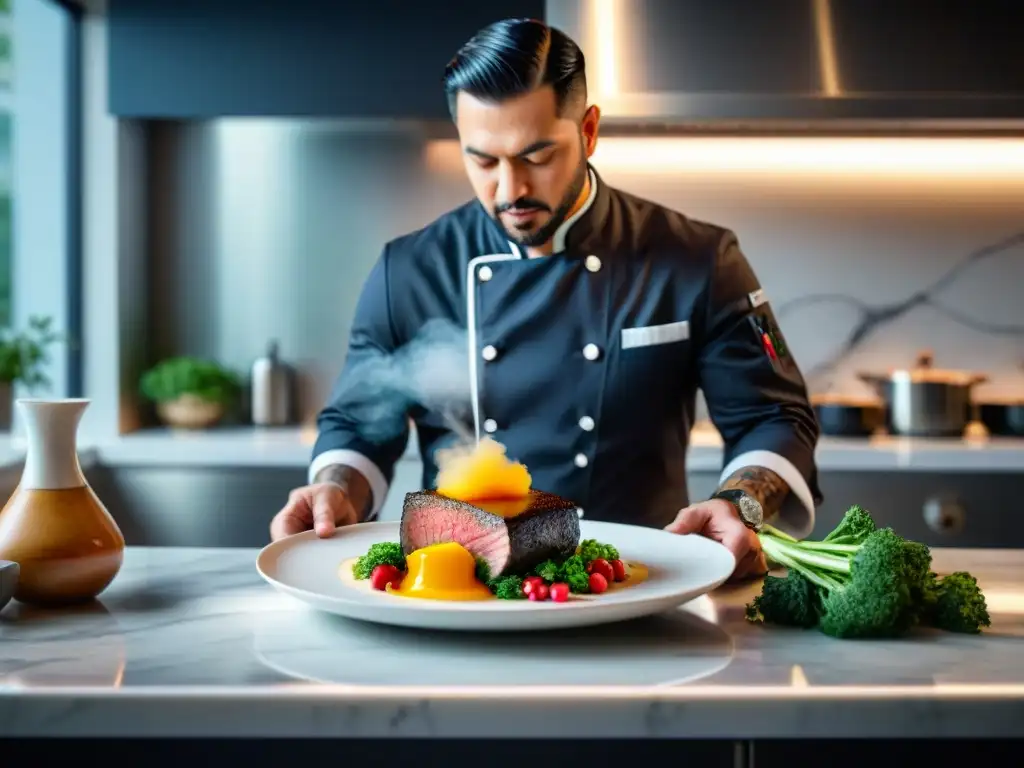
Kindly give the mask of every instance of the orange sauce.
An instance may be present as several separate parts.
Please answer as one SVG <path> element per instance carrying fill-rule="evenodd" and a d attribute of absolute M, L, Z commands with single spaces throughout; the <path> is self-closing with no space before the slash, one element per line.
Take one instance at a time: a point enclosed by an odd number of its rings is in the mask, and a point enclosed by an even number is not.
<path fill-rule="evenodd" d="M 515 503 L 521 501 L 528 504 L 527 498 L 531 488 L 532 479 L 526 467 L 521 463 L 512 461 L 506 456 L 506 447 L 490 438 L 485 437 L 472 447 L 461 446 L 437 451 L 436 458 L 439 469 L 437 480 L 437 492 L 454 499 L 473 503 L 478 506 L 480 501 L 507 501 L 513 503 L 508 509 L 515 509 Z"/>
<path fill-rule="evenodd" d="M 389 593 L 412 598 L 458 601 L 471 600 L 496 599 L 492 592 L 475 577 L 476 563 L 471 553 L 459 544 L 451 542 L 427 546 L 410 553 L 407 558 L 407 571 L 398 588 L 386 587 Z"/>

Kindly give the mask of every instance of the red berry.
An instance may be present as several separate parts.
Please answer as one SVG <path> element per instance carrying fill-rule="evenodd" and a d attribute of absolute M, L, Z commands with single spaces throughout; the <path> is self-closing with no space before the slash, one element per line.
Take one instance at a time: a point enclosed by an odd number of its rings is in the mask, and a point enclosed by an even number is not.
<path fill-rule="evenodd" d="M 377 590 L 384 591 L 389 583 L 396 588 L 401 580 L 401 571 L 393 565 L 387 564 L 379 564 L 372 570 L 370 579 L 372 587 Z"/>
<path fill-rule="evenodd" d="M 550 599 L 555 602 L 565 602 L 568 600 L 570 593 L 570 588 L 568 584 L 563 582 L 556 582 L 551 585 L 549 591 Z"/>
<path fill-rule="evenodd" d="M 614 573 L 614 581 L 619 582 L 626 580 L 626 568 L 624 562 L 620 559 L 609 561 Z"/>
<path fill-rule="evenodd" d="M 523 579 L 521 589 L 524 595 L 529 596 L 540 586 L 544 586 L 545 584 L 544 580 L 538 576 L 531 576 Z"/>
<path fill-rule="evenodd" d="M 529 599 L 535 601 L 546 601 L 549 596 L 549 588 L 547 584 L 543 582 L 539 584 L 534 584 L 528 595 Z"/>
<path fill-rule="evenodd" d="M 608 587 L 608 580 L 601 573 L 593 572 L 589 578 L 589 584 L 590 592 L 594 594 L 600 594 L 606 591 Z"/>
<path fill-rule="evenodd" d="M 606 560 L 602 558 L 598 558 L 590 562 L 587 570 L 592 574 L 599 574 L 603 576 L 607 582 L 613 581 L 615 577 L 612 565 Z"/>

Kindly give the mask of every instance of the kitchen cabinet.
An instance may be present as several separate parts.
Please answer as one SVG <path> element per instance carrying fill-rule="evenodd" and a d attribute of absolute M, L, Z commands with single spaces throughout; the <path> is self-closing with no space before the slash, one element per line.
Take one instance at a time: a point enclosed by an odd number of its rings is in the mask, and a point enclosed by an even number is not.
<path fill-rule="evenodd" d="M 306 483 L 305 467 L 175 466 L 171 463 L 146 466 L 91 465 L 86 471 L 89 482 L 117 520 L 129 544 L 161 546 L 263 546 L 267 541 L 269 521 L 286 501 L 290 490 Z M 837 524 L 848 507 L 857 503 L 869 510 L 880 526 L 890 526 L 905 537 L 936 547 L 1024 548 L 1024 539 L 1012 503 L 1024 478 L 1024 474 L 1015 472 L 831 471 L 822 473 L 821 486 L 826 499 L 817 512 L 817 524 L 810 538 L 822 538 Z M 387 522 L 400 520 L 403 495 L 421 488 L 421 464 L 407 459 L 397 464 L 389 496 L 379 518 Z M 690 472 L 689 487 L 691 499 L 708 498 L 718 483 L 718 473 Z"/>
<path fill-rule="evenodd" d="M 1019 40 L 1024 17 L 1024 4 L 1010 1 L 944 0 L 941 5 L 914 0 L 771 0 L 729 0 L 634 0 L 600 5 L 584 0 L 548 0 L 547 20 L 576 39 L 592 61 L 599 56 L 613 64 L 603 67 L 592 84 L 606 122 L 684 125 L 721 121 L 725 127 L 777 120 L 805 130 L 809 121 L 866 120 L 896 130 L 905 128 L 905 121 L 1018 121 L 1024 114 L 1024 79 Z"/>
<path fill-rule="evenodd" d="M 255 3 L 236 0 L 110 0 L 108 10 L 109 110 L 118 117 L 198 119 L 222 116 L 275 116 L 445 119 L 448 113 L 440 82 L 446 62 L 477 30 L 498 19 L 512 16 L 544 18 L 544 0 L 451 0 L 447 2 L 300 0 Z"/>

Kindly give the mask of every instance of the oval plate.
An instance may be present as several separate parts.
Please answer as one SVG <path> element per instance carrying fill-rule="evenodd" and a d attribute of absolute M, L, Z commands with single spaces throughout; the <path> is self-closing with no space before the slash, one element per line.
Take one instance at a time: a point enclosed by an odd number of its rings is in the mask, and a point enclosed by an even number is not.
<path fill-rule="evenodd" d="M 581 524 L 581 539 L 593 539 L 616 546 L 623 560 L 641 563 L 649 569 L 649 578 L 634 586 L 563 603 L 497 600 L 454 602 L 406 598 L 368 589 L 366 583 L 345 583 L 338 574 L 343 561 L 362 555 L 374 542 L 399 541 L 399 522 L 374 522 L 345 527 L 326 540 L 309 531 L 273 542 L 260 551 L 256 563 L 259 574 L 276 589 L 315 608 L 345 617 L 389 625 L 440 630 L 477 631 L 545 630 L 596 625 L 647 616 L 673 609 L 718 587 L 728 579 L 735 567 L 735 557 L 718 542 L 696 535 L 679 535 L 652 528 L 583 520 Z"/>

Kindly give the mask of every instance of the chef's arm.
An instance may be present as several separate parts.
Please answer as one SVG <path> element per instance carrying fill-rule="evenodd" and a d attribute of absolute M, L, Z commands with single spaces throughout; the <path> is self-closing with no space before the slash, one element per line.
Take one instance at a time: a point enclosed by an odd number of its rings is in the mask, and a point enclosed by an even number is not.
<path fill-rule="evenodd" d="M 362 520 L 374 519 L 384 505 L 397 461 L 405 451 L 410 433 L 404 400 L 388 396 L 387 389 L 382 389 L 379 373 L 387 370 L 387 357 L 397 346 L 396 335 L 393 329 L 388 281 L 388 252 L 386 247 L 364 284 L 354 315 L 345 362 L 327 403 L 317 417 L 318 434 L 313 450 L 308 475 L 309 483 L 333 481 L 345 488 Z"/>
<path fill-rule="evenodd" d="M 777 517 L 790 493 L 789 485 L 775 472 L 764 467 L 756 466 L 747 466 L 739 469 L 724 479 L 719 486 L 719 490 L 743 490 L 754 498 L 760 503 L 766 519 L 773 519 Z"/>
<path fill-rule="evenodd" d="M 816 507 L 822 497 L 818 487 L 815 450 L 820 431 L 802 375 L 787 346 L 758 280 L 732 233 L 727 232 L 715 246 L 707 286 L 696 314 L 697 328 L 699 378 L 711 419 L 725 442 L 725 460 L 720 482 L 722 486 L 744 488 L 762 500 L 766 517 L 777 527 L 799 538 L 812 533 Z"/>
<path fill-rule="evenodd" d="M 342 464 L 329 464 L 316 473 L 313 479 L 313 483 L 323 483 L 328 482 L 339 486 L 344 490 L 360 521 L 364 521 L 370 518 L 373 513 L 373 495 L 367 478 L 357 470 L 350 466 Z"/>

